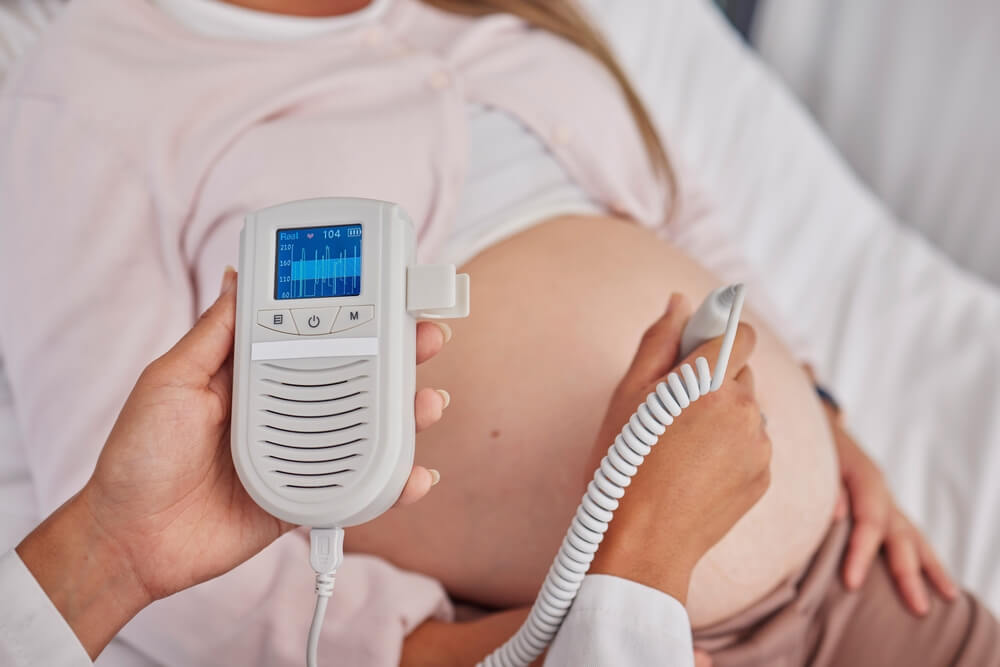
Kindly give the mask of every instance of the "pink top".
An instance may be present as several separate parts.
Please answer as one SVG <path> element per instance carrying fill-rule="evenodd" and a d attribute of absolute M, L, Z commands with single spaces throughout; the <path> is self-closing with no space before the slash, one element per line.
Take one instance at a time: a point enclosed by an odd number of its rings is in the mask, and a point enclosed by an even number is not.
<path fill-rule="evenodd" d="M 177 340 L 216 293 L 223 265 L 237 263 L 239 229 L 246 211 L 293 199 L 340 194 L 399 201 L 419 225 L 420 254 L 431 259 L 447 231 L 462 187 L 466 158 L 466 101 L 503 108 L 537 133 L 594 201 L 643 225 L 661 225 L 668 207 L 667 191 L 652 177 L 644 148 L 616 84 L 598 63 L 565 42 L 506 15 L 467 20 L 408 0 L 395 0 L 377 20 L 334 33 L 281 42 L 226 40 L 194 34 L 144 0 L 76 0 L 11 75 L 0 101 L 0 337 L 42 515 L 49 513 L 84 484 L 121 405 L 143 366 Z M 124 636 L 158 661 L 173 664 L 299 664 L 313 598 L 306 540 L 294 533 L 228 575 L 153 605 L 125 629 Z M 324 632 L 325 653 L 341 664 L 396 664 L 404 634 L 432 614 L 447 616 L 451 610 L 439 583 L 366 556 L 348 556 Z M 679 217 L 674 240 L 721 273 L 729 259 L 700 225 L 694 235 L 693 215 Z"/>

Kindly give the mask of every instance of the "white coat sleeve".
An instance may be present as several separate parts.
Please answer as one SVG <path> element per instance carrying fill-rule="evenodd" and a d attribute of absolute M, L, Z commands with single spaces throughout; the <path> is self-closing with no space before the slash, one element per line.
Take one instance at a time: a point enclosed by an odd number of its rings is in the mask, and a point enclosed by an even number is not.
<path fill-rule="evenodd" d="M 0 611 L 0 665 L 12 667 L 34 667 L 40 665 L 55 667 L 91 667 L 92 662 L 72 630 L 14 550 L 0 557 Z"/>
<path fill-rule="evenodd" d="M 677 599 L 656 589 L 621 578 L 608 575 L 586 575 L 575 601 L 547 654 L 544 667 L 593 666 L 626 666 L 657 665 L 665 667 L 692 667 L 694 663 L 691 627 L 685 608 Z"/>

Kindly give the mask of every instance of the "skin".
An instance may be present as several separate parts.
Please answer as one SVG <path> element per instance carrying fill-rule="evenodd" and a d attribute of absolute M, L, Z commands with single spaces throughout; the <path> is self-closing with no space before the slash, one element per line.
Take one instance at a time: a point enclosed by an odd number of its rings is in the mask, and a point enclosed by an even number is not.
<path fill-rule="evenodd" d="M 753 375 L 747 363 L 755 342 L 755 334 L 749 327 L 741 326 L 727 375 L 731 380 L 718 392 L 695 403 L 660 440 L 643 464 L 642 473 L 634 478 L 591 567 L 592 572 L 623 577 L 654 588 L 685 602 L 694 565 L 759 499 L 769 483 L 770 443 L 762 424 L 760 407 L 754 395 Z M 637 352 L 612 396 L 590 456 L 595 465 L 607 450 L 607 439 L 678 361 L 678 346 L 683 326 L 690 314 L 690 304 L 683 296 L 673 295 L 667 310 L 643 335 Z M 470 624 L 425 623 L 407 639 L 403 659 L 404 667 L 472 664 L 509 637 L 525 619 L 526 609 L 497 613 Z M 714 358 L 720 341 L 713 340 L 690 355 Z M 699 667 L 711 663 L 706 653 L 696 654 Z M 685 484 L 675 483 L 682 476 Z"/>
<path fill-rule="evenodd" d="M 456 336 L 447 354 L 420 369 L 421 382 L 453 389 L 457 397 L 446 422 L 422 438 L 420 461 L 437 466 L 453 482 L 422 504 L 381 518 L 346 535 L 351 548 L 380 555 L 405 568 L 423 572 L 441 580 L 453 595 L 488 606 L 511 607 L 532 602 L 583 490 L 583 481 L 593 470 L 590 452 L 610 397 L 630 362 L 640 334 L 663 307 L 663 292 L 668 287 L 698 303 L 719 281 L 681 251 L 630 222 L 608 218 L 568 216 L 544 222 L 487 249 L 463 266 L 475 286 L 475 309 L 469 318 L 454 322 Z M 807 561 L 827 531 L 837 497 L 836 456 L 824 413 L 801 367 L 762 320 L 748 309 L 746 319 L 758 332 L 754 363 L 757 388 L 775 448 L 769 494 L 701 562 L 692 582 L 689 610 L 696 627 L 719 620 L 755 601 Z M 425 543 L 420 551 L 402 549 L 399 537 Z M 480 464 L 487 451 L 493 462 L 489 468 Z M 536 290 L 511 287 L 515 285 L 545 286 Z"/>
<path fill-rule="evenodd" d="M 313 17 L 336 16 L 357 11 L 371 4 L 371 0 L 227 0 L 229 3 L 258 11 L 298 16 Z"/>

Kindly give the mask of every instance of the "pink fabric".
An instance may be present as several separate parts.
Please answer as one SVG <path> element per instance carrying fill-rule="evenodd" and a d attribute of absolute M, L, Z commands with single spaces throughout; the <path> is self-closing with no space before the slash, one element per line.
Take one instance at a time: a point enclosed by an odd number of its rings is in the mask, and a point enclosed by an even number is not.
<path fill-rule="evenodd" d="M 410 0 L 398 0 L 373 24 L 291 42 L 220 40 L 193 34 L 143 0 L 76 0 L 9 79 L 0 101 L 0 347 L 6 361 L 41 514 L 49 513 L 84 484 L 119 408 L 143 366 L 169 347 L 214 297 L 224 264 L 236 264 L 239 232 L 245 212 L 282 201 L 315 196 L 350 195 L 398 201 L 418 221 L 421 256 L 431 258 L 447 231 L 463 182 L 466 159 L 465 104 L 471 100 L 505 109 L 542 136 L 572 176 L 597 202 L 644 225 L 661 226 L 669 203 L 666 191 L 651 175 L 641 139 L 614 82 L 601 66 L 565 42 L 504 15 L 473 20 L 442 13 Z M 306 543 L 291 534 L 238 570 L 157 604 L 125 628 L 124 637 L 165 664 L 300 664 L 312 593 Z M 395 665 L 404 634 L 431 615 L 447 617 L 451 610 L 440 584 L 370 557 L 348 556 L 324 633 L 325 653 L 339 664 Z"/>

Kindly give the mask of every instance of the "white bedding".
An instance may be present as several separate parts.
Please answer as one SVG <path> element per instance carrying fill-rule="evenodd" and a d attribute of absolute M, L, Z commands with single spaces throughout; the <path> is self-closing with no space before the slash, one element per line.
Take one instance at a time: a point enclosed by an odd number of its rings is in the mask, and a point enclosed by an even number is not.
<path fill-rule="evenodd" d="M 884 466 L 904 506 L 925 528 L 959 578 L 1000 611 L 1000 484 L 1000 381 L 1000 292 L 963 272 L 920 238 L 904 229 L 858 182 L 794 100 L 741 44 L 711 7 L 701 0 L 584 0 L 602 24 L 652 110 L 674 156 L 702 178 L 701 186 L 715 199 L 730 234 L 743 247 L 779 308 L 796 317 L 812 338 L 820 371 L 841 398 L 852 426 Z M 11 399 L 0 390 L 0 500 L 4 507 L 0 548 L 10 547 L 37 520 L 29 480 L 22 464 Z M 10 24 L 11 9 L 31 3 L 0 4 L 0 31 Z M 112 664 L 115 648 L 100 661 Z"/>
<path fill-rule="evenodd" d="M 753 25 L 753 42 L 763 58 L 804 101 L 830 137 L 873 190 L 902 219 L 967 268 L 1000 286 L 1000 188 L 995 187 L 1000 167 L 1000 87 L 995 69 L 1000 61 L 1000 4 L 995 0 L 962 0 L 958 2 L 916 2 L 909 0 L 846 2 L 839 0 L 762 0 Z"/>

